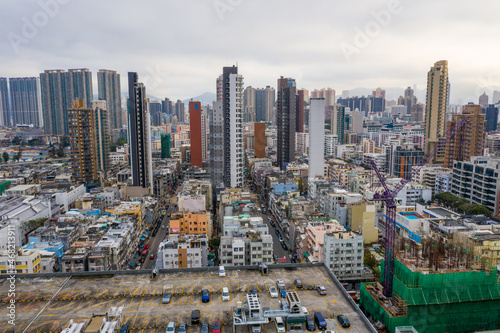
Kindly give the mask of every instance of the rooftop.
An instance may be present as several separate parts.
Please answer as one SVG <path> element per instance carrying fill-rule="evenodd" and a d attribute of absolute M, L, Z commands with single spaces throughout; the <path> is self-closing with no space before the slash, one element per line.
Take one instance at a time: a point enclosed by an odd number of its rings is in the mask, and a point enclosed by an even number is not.
<path fill-rule="evenodd" d="M 335 318 L 340 314 L 346 315 L 351 323 L 350 332 L 374 332 L 363 320 L 362 315 L 341 290 L 340 285 L 323 265 L 296 264 L 286 268 L 270 265 L 268 275 L 262 276 L 255 266 L 243 268 L 226 267 L 226 277 L 219 277 L 217 268 L 172 270 L 167 273 L 162 271 L 156 281 L 150 280 L 149 271 L 106 272 L 100 275 L 87 272 L 83 274 L 75 273 L 68 280 L 69 274 L 60 274 L 33 275 L 26 277 L 18 276 L 17 285 L 20 291 L 16 296 L 16 303 L 21 308 L 16 314 L 16 322 L 18 331 L 40 332 L 61 331 L 72 318 L 76 322 L 89 321 L 92 315 L 102 315 L 114 306 L 123 306 L 124 323 L 130 325 L 133 332 L 164 332 L 169 321 L 190 323 L 191 311 L 197 309 L 201 311 L 201 321 L 212 323 L 216 319 L 222 320 L 222 332 L 232 332 L 232 311 L 238 301 L 244 302 L 250 290 L 257 289 L 262 307 L 279 308 L 279 298 L 270 298 L 269 289 L 279 278 L 285 282 L 287 290 L 296 292 L 304 306 L 310 313 L 321 312 L 327 321 L 329 329 L 340 331 L 340 326 Z M 6 282 L 0 286 L 0 297 L 5 300 L 0 305 L 0 310 L 5 312 L 9 303 L 5 302 L 9 286 Z M 229 287 L 231 301 L 221 302 L 221 287 Z M 208 289 L 211 293 L 210 303 L 201 303 L 201 289 Z M 172 300 L 170 304 L 162 304 L 162 296 L 165 290 L 172 291 Z M 327 289 L 328 296 L 319 296 L 315 290 L 317 284 L 323 285 Z M 264 332 L 275 332 L 274 323 L 264 324 Z M 293 283 L 294 279 L 301 279 L 304 289 L 296 289 Z M 3 320 L 0 324 L 0 332 L 11 327 Z M 235 332 L 248 332 L 248 326 L 239 327 Z M 190 332 L 199 331 L 199 327 L 190 327 Z M 29 324 L 36 314 L 40 314 L 33 323 Z"/>

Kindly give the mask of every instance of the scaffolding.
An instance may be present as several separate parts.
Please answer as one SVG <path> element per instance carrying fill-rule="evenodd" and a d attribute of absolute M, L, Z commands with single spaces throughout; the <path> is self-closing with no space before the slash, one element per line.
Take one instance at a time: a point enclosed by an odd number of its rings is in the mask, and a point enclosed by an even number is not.
<path fill-rule="evenodd" d="M 478 261 L 477 265 L 482 266 L 483 270 L 472 268 L 471 260 L 466 256 L 458 262 L 457 254 L 452 251 L 448 253 L 452 257 L 436 256 L 427 260 L 422 256 L 423 245 L 415 257 L 402 260 L 396 259 L 394 267 L 393 298 L 388 298 L 383 295 L 381 283 L 362 283 L 360 304 L 373 316 L 374 321 L 381 321 L 393 333 L 398 326 L 412 326 L 419 332 L 468 332 L 476 330 L 498 328 L 500 323 L 500 287 L 496 268 L 483 264 Z M 423 261 L 427 261 L 427 266 L 423 265 Z M 453 256 L 457 262 L 452 262 Z M 467 265 L 469 269 L 462 267 Z"/>

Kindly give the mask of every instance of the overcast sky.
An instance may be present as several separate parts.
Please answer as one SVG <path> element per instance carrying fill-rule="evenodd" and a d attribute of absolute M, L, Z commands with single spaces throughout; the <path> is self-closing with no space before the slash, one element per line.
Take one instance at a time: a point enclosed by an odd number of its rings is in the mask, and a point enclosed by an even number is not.
<path fill-rule="evenodd" d="M 452 101 L 469 100 L 477 102 L 477 97 L 484 91 L 500 90 L 499 55 L 500 1 L 486 0 L 403 0 L 399 1 L 377 0 L 342 1 L 322 0 L 160 0 L 139 1 L 119 0 L 1 0 L 0 5 L 0 77 L 35 76 L 47 69 L 89 68 L 94 74 L 101 68 L 117 70 L 122 76 L 122 91 L 126 90 L 126 71 L 136 71 L 152 96 L 185 99 L 207 91 L 215 93 L 215 78 L 221 73 L 222 67 L 237 63 L 246 85 L 257 87 L 274 86 L 279 75 L 296 78 L 298 87 L 310 89 L 328 87 L 334 88 L 339 96 L 343 89 L 404 87 L 416 84 L 419 89 L 425 89 L 427 72 L 434 62 L 445 58 L 449 63 Z"/>

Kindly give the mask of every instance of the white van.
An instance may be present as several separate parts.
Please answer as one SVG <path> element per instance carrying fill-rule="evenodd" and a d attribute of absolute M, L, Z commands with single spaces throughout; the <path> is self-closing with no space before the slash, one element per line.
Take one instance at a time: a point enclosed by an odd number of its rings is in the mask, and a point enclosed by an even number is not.
<path fill-rule="evenodd" d="M 222 301 L 230 301 L 230 295 L 228 287 L 223 287 L 222 290 Z"/>
<path fill-rule="evenodd" d="M 275 322 L 276 329 L 278 333 L 286 333 L 285 326 L 283 319 L 280 317 L 275 317 L 274 320 L 274 324 Z"/>
<path fill-rule="evenodd" d="M 224 266 L 219 266 L 219 277 L 225 277 L 226 275 L 225 269 Z"/>

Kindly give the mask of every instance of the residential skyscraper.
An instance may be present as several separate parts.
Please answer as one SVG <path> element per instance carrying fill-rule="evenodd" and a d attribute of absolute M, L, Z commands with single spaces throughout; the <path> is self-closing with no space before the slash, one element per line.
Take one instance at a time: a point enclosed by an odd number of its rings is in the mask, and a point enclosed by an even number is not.
<path fill-rule="evenodd" d="M 153 186 L 152 159 L 151 152 L 150 119 L 150 115 L 146 98 L 146 89 L 143 83 L 138 82 L 138 75 L 134 72 L 128 72 L 128 79 L 129 97 L 128 101 L 129 137 L 130 154 L 132 177 L 132 186 L 138 186 L 152 190 Z"/>
<path fill-rule="evenodd" d="M 344 144 L 345 122 L 345 107 L 341 105 L 333 108 L 331 119 L 331 133 L 337 135 L 339 142 L 339 144 Z"/>
<path fill-rule="evenodd" d="M 98 92 L 98 100 L 106 100 L 106 107 L 109 118 L 109 127 L 111 132 L 114 130 L 121 129 L 123 126 L 121 99 L 121 94 L 120 75 L 116 71 L 101 69 L 97 72 Z"/>
<path fill-rule="evenodd" d="M 314 89 L 310 94 L 311 94 L 311 98 L 324 98 L 325 100 L 325 106 L 331 106 L 335 105 L 335 90 L 331 88 L 323 88 L 319 90 L 318 89 Z"/>
<path fill-rule="evenodd" d="M 67 73 L 68 80 L 67 81 L 67 87 L 68 105 L 72 105 L 73 100 L 79 99 L 83 99 L 85 103 L 85 107 L 91 108 L 93 97 L 92 78 L 92 74 L 86 67 L 81 69 L 69 69 Z"/>
<path fill-rule="evenodd" d="M 486 132 L 488 132 L 497 131 L 498 121 L 498 115 L 499 111 L 497 107 L 493 104 L 489 104 L 485 111 L 486 121 Z"/>
<path fill-rule="evenodd" d="M 323 176 L 325 149 L 325 112 L 326 100 L 323 98 L 310 98 L 309 119 L 309 172 L 308 179 L 315 178 L 319 176 Z"/>
<path fill-rule="evenodd" d="M 7 78 L 0 77 L 0 126 L 11 127 L 10 105 L 9 100 L 8 87 L 8 83 Z"/>
<path fill-rule="evenodd" d="M 184 123 L 185 121 L 185 108 L 184 104 L 181 100 L 177 100 L 176 104 L 175 105 L 175 114 L 177 117 L 179 123 Z"/>
<path fill-rule="evenodd" d="M 493 91 L 492 104 L 496 104 L 500 103 L 500 91 L 496 90 Z"/>
<path fill-rule="evenodd" d="M 243 121 L 246 122 L 254 122 L 256 118 L 256 89 L 250 86 L 249 86 L 245 88 L 243 96 Z"/>
<path fill-rule="evenodd" d="M 416 103 L 418 104 L 412 105 L 411 112 L 411 121 L 414 122 L 423 122 L 424 120 L 424 105 L 420 103 Z"/>
<path fill-rule="evenodd" d="M 93 101 L 92 106 L 93 111 L 94 115 L 95 129 L 96 151 L 96 156 L 97 170 L 105 172 L 109 171 L 111 166 L 110 161 L 109 152 L 110 154 L 110 138 L 109 117 L 107 109 L 106 110 L 107 105 L 106 101 L 102 100 L 103 101 Z"/>
<path fill-rule="evenodd" d="M 296 113 L 296 85 L 294 79 L 281 77 L 277 82 L 277 104 L 276 113 L 277 135 L 277 163 L 281 170 L 285 170 L 287 164 L 295 160 L 295 133 L 296 123 L 295 119 Z"/>
<path fill-rule="evenodd" d="M 448 67 L 448 63 L 446 60 L 442 60 L 435 63 L 428 73 L 427 82 L 427 92 L 425 114 L 425 134 L 424 138 L 425 142 L 425 154 L 431 152 L 438 143 L 440 138 L 444 137 L 446 126 L 446 114 L 449 90 Z M 442 153 L 437 153 L 430 163 L 436 163 L 441 162 L 444 157 Z"/>
<path fill-rule="evenodd" d="M 84 100 L 78 99 L 73 101 L 72 107 L 67 110 L 70 143 L 72 171 L 75 182 L 90 185 L 96 182 L 98 178 L 97 170 L 96 133 L 96 126 L 93 108 L 86 108 Z"/>
<path fill-rule="evenodd" d="M 231 67 L 223 67 L 223 73 L 217 80 L 218 101 L 214 103 L 214 110 L 212 111 L 210 123 L 210 147 L 211 179 L 215 189 L 219 190 L 223 187 L 229 187 L 236 188 L 244 186 L 243 171 L 243 125 L 242 120 L 243 112 L 242 108 L 243 104 L 243 76 L 238 74 L 238 69 L 235 65 Z"/>
<path fill-rule="evenodd" d="M 23 77 L 21 78 L 10 78 L 9 83 L 10 97 L 12 109 L 13 121 L 14 126 L 19 124 L 28 125 L 32 125 L 35 127 L 41 127 L 43 123 L 41 101 L 41 95 L 39 78 L 35 77 Z"/>
<path fill-rule="evenodd" d="M 270 122 L 270 123 L 274 122 L 273 115 L 273 111 L 275 100 L 275 88 L 268 86 L 265 88 L 259 88 L 255 89 L 255 121 L 258 122 Z"/>
<path fill-rule="evenodd" d="M 40 74 L 40 81 L 42 97 L 42 112 L 43 118 L 44 134 L 49 135 L 63 135 L 68 134 L 68 121 L 67 110 L 72 104 L 68 105 L 67 90 L 67 76 L 64 70 L 46 70 Z"/>
<path fill-rule="evenodd" d="M 484 92 L 483 93 L 480 97 L 479 95 L 479 105 L 483 108 L 487 107 L 489 103 L 489 99 L 488 95 Z"/>
<path fill-rule="evenodd" d="M 398 105 L 403 105 L 407 107 L 407 111 L 406 114 L 411 114 L 412 106 L 416 104 L 417 103 L 417 99 L 412 88 L 408 86 L 404 93 L 404 96 L 400 96 L 398 99 Z"/>
<path fill-rule="evenodd" d="M 216 189 L 222 189 L 225 187 L 224 182 L 224 147 L 225 143 L 224 138 L 225 131 L 224 130 L 224 118 L 222 106 L 222 101 L 213 102 L 213 109 L 210 115 L 209 127 L 210 129 L 210 166 L 211 180 L 215 192 Z"/>
<path fill-rule="evenodd" d="M 67 73 L 63 70 L 47 70 L 40 74 L 40 81 L 42 100 L 42 108 L 44 131 L 45 134 L 54 135 L 68 135 L 68 122 L 67 111 L 75 99 L 82 99 L 86 108 L 91 108 L 92 104 L 92 74 L 87 68 L 82 69 L 69 69 Z"/>
<path fill-rule="evenodd" d="M 454 161 L 470 161 L 472 156 L 483 156 L 483 152 L 486 133 L 486 124 L 485 115 L 482 113 L 480 105 L 466 105 L 466 106 L 462 114 L 453 114 L 452 119 L 448 124 L 448 128 L 455 126 L 460 123 L 465 119 L 469 121 L 463 125 L 446 143 L 444 166 L 447 168 L 452 168 L 454 164 Z"/>
<path fill-rule="evenodd" d="M 223 68 L 222 81 L 222 85 L 224 93 L 222 99 L 222 105 L 224 125 L 224 183 L 226 187 L 238 188 L 244 186 L 243 171 L 244 158 L 243 147 L 242 104 L 243 86 L 243 76 L 238 74 L 238 68 L 235 66 Z"/>
<path fill-rule="evenodd" d="M 296 104 L 296 132 L 304 132 L 304 95 L 305 91 L 302 89 L 297 91 Z"/>
<path fill-rule="evenodd" d="M 190 128 L 190 136 L 191 158 L 191 166 L 202 167 L 202 135 L 203 137 L 202 128 L 202 115 L 201 104 L 200 102 L 190 101 L 189 104 Z"/>
<path fill-rule="evenodd" d="M 261 122 L 262 123 L 254 123 L 254 156 L 257 158 L 265 158 L 266 156 L 266 136 L 265 134 L 266 124 Z"/>
<path fill-rule="evenodd" d="M 170 98 L 165 98 L 162 102 L 161 100 L 162 106 L 162 113 L 171 115 L 172 113 L 173 115 L 173 108 L 172 101 L 168 99 Z"/>

